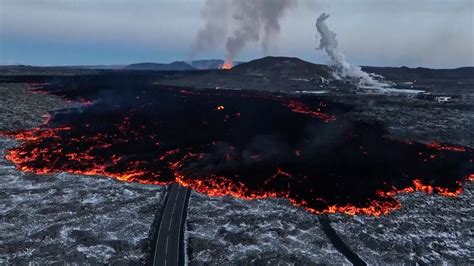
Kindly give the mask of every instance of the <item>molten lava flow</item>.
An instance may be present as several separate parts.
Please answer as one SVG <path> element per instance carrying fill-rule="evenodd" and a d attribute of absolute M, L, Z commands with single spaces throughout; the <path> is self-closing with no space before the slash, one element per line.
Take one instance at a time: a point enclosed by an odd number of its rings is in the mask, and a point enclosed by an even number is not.
<path fill-rule="evenodd" d="M 451 145 L 443 144 L 436 142 L 432 142 L 427 145 L 427 146 L 433 149 L 440 150 L 452 151 L 457 152 L 465 152 L 466 150 L 465 148 L 461 146 L 457 146 Z"/>
<path fill-rule="evenodd" d="M 328 123 L 335 120 L 336 119 L 334 116 L 323 113 L 319 107 L 315 110 L 311 110 L 310 108 L 299 102 L 294 100 L 291 100 L 286 103 L 286 106 L 292 110 L 294 112 L 295 112 L 312 116 L 320 119 Z"/>
<path fill-rule="evenodd" d="M 138 91 L 135 86 L 124 93 L 126 97 L 109 101 L 86 97 L 70 89 L 65 92 L 48 84 L 49 89 L 72 100 L 88 99 L 83 107 L 59 111 L 45 117 L 45 122 L 37 128 L 0 134 L 21 141 L 20 145 L 8 151 L 7 157 L 19 170 L 42 174 L 65 172 L 77 174 L 108 176 L 122 181 L 152 184 L 166 184 L 175 182 L 211 196 L 228 195 L 244 199 L 287 198 L 294 206 L 300 206 L 312 213 L 331 213 L 362 214 L 380 216 L 399 208 L 402 204 L 394 198 L 398 194 L 418 191 L 445 196 L 456 196 L 462 193 L 462 184 L 474 180 L 474 150 L 470 148 L 438 143 L 424 144 L 386 139 L 384 127 L 349 121 L 344 106 L 315 97 L 297 99 L 245 91 L 235 92 L 222 90 L 196 91 L 182 89 L 146 87 Z M 104 95 L 100 88 L 89 90 L 92 95 Z"/>

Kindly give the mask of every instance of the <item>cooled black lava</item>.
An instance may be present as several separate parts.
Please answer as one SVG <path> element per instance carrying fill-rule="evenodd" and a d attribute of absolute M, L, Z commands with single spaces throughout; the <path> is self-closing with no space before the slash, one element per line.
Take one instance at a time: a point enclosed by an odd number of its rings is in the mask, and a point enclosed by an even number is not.
<path fill-rule="evenodd" d="M 436 143 L 424 144 L 388 140 L 386 131 L 382 126 L 350 121 L 345 115 L 351 108 L 316 97 L 304 97 L 294 98 L 282 95 L 244 91 L 198 90 L 159 87 L 140 84 L 121 86 L 122 89 L 102 89 L 98 86 L 89 90 L 82 90 L 68 82 L 39 88 L 72 100 L 93 101 L 80 108 L 73 108 L 52 113 L 51 117 L 42 127 L 24 131 L 2 133 L 22 140 L 21 146 L 11 149 L 7 157 L 21 170 L 39 173 L 65 172 L 108 176 L 127 181 L 160 184 L 176 182 L 212 196 L 227 195 L 244 198 L 284 197 L 314 213 L 343 212 L 351 214 L 382 215 L 401 206 L 393 197 L 397 193 L 419 190 L 453 197 L 462 192 L 462 182 L 473 178 L 473 149 Z"/>

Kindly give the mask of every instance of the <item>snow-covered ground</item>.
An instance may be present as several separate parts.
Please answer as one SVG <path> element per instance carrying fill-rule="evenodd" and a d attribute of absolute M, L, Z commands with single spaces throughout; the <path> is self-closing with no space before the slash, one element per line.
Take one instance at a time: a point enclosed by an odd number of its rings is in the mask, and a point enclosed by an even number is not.
<path fill-rule="evenodd" d="M 236 264 L 240 265 L 255 264 L 284 265 L 289 264 L 303 265 L 319 263 L 334 264 L 350 263 L 332 245 L 327 239 L 324 233 L 320 228 L 317 217 L 294 207 L 285 200 L 256 200 L 252 201 L 242 200 L 230 197 L 209 197 L 192 191 L 189 204 L 186 228 L 186 237 L 188 241 L 188 258 L 190 263 L 210 263 L 216 265 Z"/>
<path fill-rule="evenodd" d="M 243 264 L 264 262 L 286 264 L 316 264 L 320 263 L 333 264 L 349 263 L 342 255 L 335 250 L 320 228 L 317 217 L 291 205 L 286 200 L 261 200 L 249 201 L 226 197 L 209 197 L 193 192 L 189 204 L 186 236 L 188 240 L 188 255 L 191 263 L 209 262 L 213 264 L 226 264 L 230 262 Z M 367 216 L 329 215 L 332 225 L 346 244 L 364 260 L 370 264 L 403 263 L 414 262 L 436 264 L 443 262 L 474 264 L 473 212 L 472 193 L 473 185 L 468 183 L 464 194 L 456 198 L 449 198 L 418 193 L 399 196 L 405 206 L 400 210 L 379 218 Z"/>
<path fill-rule="evenodd" d="M 125 183 L 103 177 L 91 177 L 79 175 L 61 174 L 40 176 L 17 171 L 12 164 L 5 159 L 6 150 L 17 143 L 9 139 L 0 137 L 0 264 L 26 264 L 32 262 L 42 264 L 72 262 L 79 263 L 144 263 L 147 251 L 150 230 L 156 212 L 162 205 L 163 187 Z M 54 96 L 32 94 L 26 91 L 26 86 L 17 84 L 0 84 L 0 130 L 27 128 L 38 125 L 41 121 L 41 115 L 48 110 L 66 106 L 61 100 Z"/>
<path fill-rule="evenodd" d="M 399 197 L 403 204 L 403 208 L 386 216 L 378 218 L 365 216 L 349 217 L 345 215 L 330 215 L 332 225 L 346 243 L 367 262 L 371 264 L 402 262 L 416 262 L 427 264 L 437 264 L 444 262 L 474 265 L 474 214 L 473 191 L 474 187 L 473 183 L 467 183 L 463 194 L 455 198 L 450 198 L 437 195 L 429 195 L 419 192 L 412 194 L 405 194 Z"/>

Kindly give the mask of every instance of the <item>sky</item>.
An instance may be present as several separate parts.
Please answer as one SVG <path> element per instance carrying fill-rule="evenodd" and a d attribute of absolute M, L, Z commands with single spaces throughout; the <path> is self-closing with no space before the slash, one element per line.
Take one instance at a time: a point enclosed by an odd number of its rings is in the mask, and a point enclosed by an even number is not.
<path fill-rule="evenodd" d="M 57 65 L 118 65 L 142 62 L 170 62 L 178 60 L 186 60 L 197 33 L 204 23 L 200 11 L 206 0 L 0 0 L 0 64 Z M 298 0 L 297 6 L 289 11 L 281 21 L 281 31 L 268 55 L 297 57 L 316 63 L 329 63 L 328 57 L 322 52 L 314 50 L 317 46 L 315 20 L 323 11 L 330 14 L 327 24 L 337 35 L 339 45 L 349 62 L 359 65 L 449 68 L 464 66 L 474 66 L 474 0 Z M 260 43 L 250 43 L 235 60 L 246 61 L 264 56 Z M 219 48 L 197 54 L 194 59 L 224 58 L 226 54 L 224 42 Z"/>

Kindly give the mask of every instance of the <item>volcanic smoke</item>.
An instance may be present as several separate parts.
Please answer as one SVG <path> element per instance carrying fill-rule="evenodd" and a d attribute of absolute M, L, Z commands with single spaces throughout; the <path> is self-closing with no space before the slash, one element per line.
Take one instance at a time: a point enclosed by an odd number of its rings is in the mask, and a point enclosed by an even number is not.
<path fill-rule="evenodd" d="M 337 72 L 335 73 L 336 77 L 341 77 L 354 78 L 359 80 L 361 85 L 370 86 L 377 88 L 381 88 L 388 85 L 378 81 L 371 77 L 368 73 L 363 71 L 360 67 L 352 65 L 346 61 L 345 56 L 342 51 L 338 47 L 338 43 L 336 37 L 336 33 L 330 30 L 325 21 L 329 18 L 329 15 L 325 13 L 322 13 L 317 20 L 316 25 L 317 30 L 321 38 L 319 46 L 316 50 L 325 50 L 329 57 Z"/>
<path fill-rule="evenodd" d="M 223 68 L 230 68 L 233 64 L 234 60 L 249 42 L 261 42 L 262 48 L 265 55 L 268 55 L 276 37 L 280 32 L 280 20 L 286 13 L 290 9 L 294 8 L 297 4 L 297 0 L 207 0 L 201 12 L 201 14 L 205 22 L 204 28 L 199 31 L 191 50 L 190 59 L 197 53 L 216 48 L 225 41 L 227 52 Z M 229 36 L 229 30 L 233 33 Z M 231 27 L 227 27 L 229 22 Z"/>

